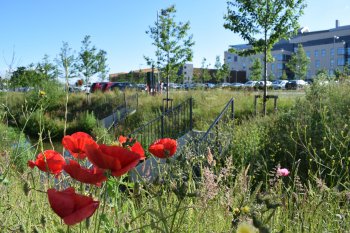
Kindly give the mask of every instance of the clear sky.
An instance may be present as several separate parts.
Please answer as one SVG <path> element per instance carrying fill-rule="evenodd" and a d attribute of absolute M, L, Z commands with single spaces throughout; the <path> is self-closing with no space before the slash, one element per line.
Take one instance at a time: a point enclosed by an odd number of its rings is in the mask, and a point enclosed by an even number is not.
<path fill-rule="evenodd" d="M 226 12 L 226 1 L 222 0 L 102 0 L 61 0 L 57 1 L 41 0 L 0 0 L 0 74 L 6 70 L 13 54 L 15 54 L 15 66 L 24 66 L 41 61 L 46 53 L 52 61 L 58 55 L 63 41 L 68 42 L 72 50 L 80 52 L 81 42 L 85 35 L 90 35 L 92 44 L 98 48 L 106 51 L 110 73 L 125 72 L 147 67 L 143 55 L 154 56 L 155 47 L 151 45 L 152 41 L 145 32 L 156 21 L 157 11 L 170 5 L 175 4 L 177 11 L 176 17 L 178 21 L 190 21 L 191 27 L 190 31 L 195 41 L 193 62 L 195 67 L 200 67 L 202 59 L 206 58 L 210 64 L 214 65 L 216 56 L 220 55 L 222 61 L 224 52 L 229 45 L 244 43 L 239 37 L 232 32 L 223 28 L 223 16 Z M 306 0 L 307 6 L 305 13 L 300 20 L 301 25 L 308 26 L 311 31 L 334 28 L 336 18 L 340 20 L 340 25 L 350 25 L 350 0 Z"/>

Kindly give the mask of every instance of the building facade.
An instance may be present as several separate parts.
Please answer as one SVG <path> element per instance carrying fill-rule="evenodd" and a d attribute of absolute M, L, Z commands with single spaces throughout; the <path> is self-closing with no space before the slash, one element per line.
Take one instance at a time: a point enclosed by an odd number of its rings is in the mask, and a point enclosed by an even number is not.
<path fill-rule="evenodd" d="M 331 75 L 333 76 L 335 69 L 342 70 L 346 64 L 350 64 L 350 25 L 344 26 L 339 26 L 339 21 L 337 20 L 334 28 L 327 30 L 325 30 L 310 32 L 306 27 L 299 30 L 298 34 L 289 40 L 282 40 L 275 44 L 270 54 L 274 57 L 274 62 L 268 63 L 267 68 L 268 75 L 280 79 L 284 71 L 285 71 L 289 79 L 293 78 L 293 74 L 288 70 L 285 64 L 288 62 L 292 54 L 298 50 L 298 44 L 302 44 L 306 54 L 310 60 L 307 76 L 308 80 L 312 78 L 321 70 L 326 70 Z M 241 70 L 246 71 L 248 80 L 250 76 L 250 68 L 255 58 L 256 59 L 261 59 L 261 63 L 263 64 L 263 54 L 259 54 L 247 57 L 243 57 L 225 50 L 224 56 L 224 60 L 231 70 Z M 249 48 L 249 45 L 233 45 L 229 47 L 239 51 Z"/>

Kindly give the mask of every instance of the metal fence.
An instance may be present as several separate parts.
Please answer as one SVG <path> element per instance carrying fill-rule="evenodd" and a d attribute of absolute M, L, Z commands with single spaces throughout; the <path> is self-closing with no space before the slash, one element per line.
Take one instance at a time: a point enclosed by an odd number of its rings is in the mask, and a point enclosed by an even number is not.
<path fill-rule="evenodd" d="M 198 153 L 204 153 L 208 147 L 213 151 L 218 152 L 218 154 L 221 154 L 227 143 L 228 145 L 228 139 L 230 135 L 230 130 L 227 128 L 233 126 L 234 114 L 234 100 L 232 97 L 225 106 L 221 112 L 208 129 L 203 135 L 196 140 L 197 148 Z"/>
<path fill-rule="evenodd" d="M 158 139 L 167 137 L 176 139 L 182 136 L 188 132 L 192 130 L 192 117 L 193 99 L 189 98 L 184 102 L 162 114 L 162 115 L 150 121 L 144 125 L 140 127 L 128 135 L 129 137 L 137 139 L 142 145 L 146 148 L 153 142 Z"/>
<path fill-rule="evenodd" d="M 116 105 L 111 104 L 109 107 L 110 107 L 110 112 L 107 116 L 102 119 L 100 119 L 101 124 L 105 127 L 108 128 L 113 127 L 111 126 L 116 127 L 119 122 L 126 118 L 127 115 L 136 110 L 137 110 L 138 106 L 138 95 L 137 93 L 132 95 L 126 95 L 124 92 L 122 96 L 123 100 L 120 104 Z"/>

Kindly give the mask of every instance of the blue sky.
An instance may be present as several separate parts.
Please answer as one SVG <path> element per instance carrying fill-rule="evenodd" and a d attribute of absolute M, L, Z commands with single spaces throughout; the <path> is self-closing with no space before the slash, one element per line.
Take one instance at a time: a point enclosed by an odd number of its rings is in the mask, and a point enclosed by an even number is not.
<path fill-rule="evenodd" d="M 58 1 L 40 0 L 0 0 L 1 5 L 0 12 L 0 74 L 6 70 L 13 54 L 15 54 L 15 66 L 24 66 L 41 61 L 46 53 L 52 61 L 56 57 L 60 50 L 63 41 L 68 42 L 71 48 L 78 52 L 81 46 L 81 42 L 85 35 L 90 35 L 92 43 L 96 48 L 106 50 L 110 73 L 123 72 L 147 67 L 143 55 L 153 56 L 155 48 L 151 45 L 152 41 L 145 32 L 156 20 L 157 11 L 170 5 L 175 4 L 177 11 L 177 21 L 190 21 L 191 27 L 190 32 L 195 40 L 193 64 L 200 68 L 202 59 L 206 58 L 208 62 L 214 65 L 216 55 L 220 55 L 223 60 L 223 54 L 230 44 L 245 43 L 236 34 L 223 28 L 223 16 L 226 12 L 226 0 L 124 0 L 62 0 Z M 305 10 L 305 14 L 301 17 L 300 24 L 308 27 L 312 31 L 333 28 L 337 18 L 341 25 L 350 25 L 350 19 L 348 15 L 350 11 L 350 0 L 306 0 L 308 6 Z"/>

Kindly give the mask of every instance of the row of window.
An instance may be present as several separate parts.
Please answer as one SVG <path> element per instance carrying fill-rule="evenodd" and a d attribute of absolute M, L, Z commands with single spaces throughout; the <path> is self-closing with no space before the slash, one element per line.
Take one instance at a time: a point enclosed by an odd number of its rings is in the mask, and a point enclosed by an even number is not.
<path fill-rule="evenodd" d="M 344 57 L 341 57 L 337 58 L 337 66 L 343 66 L 347 63 L 348 64 L 350 64 L 350 58 L 344 59 Z M 271 70 L 275 70 L 276 67 L 277 69 L 278 70 L 284 70 L 286 68 L 285 63 L 276 63 L 278 64 L 272 63 L 271 66 Z M 320 68 L 320 60 L 315 60 L 315 68 Z M 330 59 L 330 66 L 333 67 L 334 67 L 334 59 Z"/>
<path fill-rule="evenodd" d="M 337 55 L 341 55 L 350 54 L 350 48 L 346 48 L 340 47 L 342 48 L 337 48 Z M 322 57 L 326 56 L 326 49 L 321 49 L 320 52 L 321 50 L 321 55 Z M 318 57 L 319 55 L 319 50 L 314 50 L 314 57 Z M 330 55 L 333 56 L 334 56 L 334 48 L 331 48 L 330 51 Z M 310 51 L 306 51 L 306 54 L 310 59 L 311 53 Z"/>

